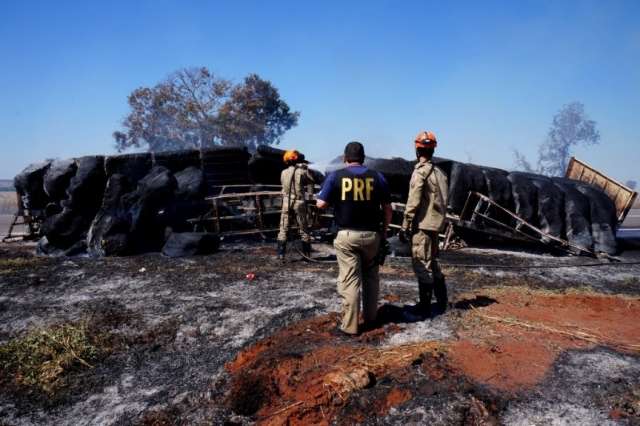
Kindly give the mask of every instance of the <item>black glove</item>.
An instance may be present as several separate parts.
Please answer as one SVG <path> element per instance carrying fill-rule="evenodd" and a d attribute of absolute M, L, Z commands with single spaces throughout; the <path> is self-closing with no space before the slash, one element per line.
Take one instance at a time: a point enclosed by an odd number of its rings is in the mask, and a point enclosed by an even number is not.
<path fill-rule="evenodd" d="M 391 248 L 389 242 L 385 239 L 387 238 L 382 238 L 379 247 L 378 252 L 376 256 L 376 260 L 379 265 L 382 266 L 384 265 L 386 257 L 391 253 Z"/>
<path fill-rule="evenodd" d="M 407 229 L 401 229 L 398 235 L 399 241 L 406 244 L 407 243 L 409 242 L 411 238 L 410 231 Z"/>

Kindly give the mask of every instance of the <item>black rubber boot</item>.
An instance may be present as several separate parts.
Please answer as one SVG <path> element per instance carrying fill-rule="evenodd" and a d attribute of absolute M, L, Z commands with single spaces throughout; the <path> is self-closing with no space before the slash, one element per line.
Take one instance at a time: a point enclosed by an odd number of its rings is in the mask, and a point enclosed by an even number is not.
<path fill-rule="evenodd" d="M 431 283 L 423 283 L 419 282 L 419 301 L 416 305 L 407 307 L 403 314 L 404 319 L 408 322 L 415 322 L 422 321 L 431 317 L 431 307 L 432 285 Z"/>
<path fill-rule="evenodd" d="M 277 257 L 279 261 L 284 262 L 285 258 L 286 248 L 286 241 L 278 241 L 277 244 Z"/>
<path fill-rule="evenodd" d="M 423 282 L 419 282 L 419 302 L 417 306 L 419 307 L 418 311 L 421 316 L 427 317 L 431 317 L 431 303 L 433 287 L 433 283 Z"/>
<path fill-rule="evenodd" d="M 307 258 L 311 258 L 311 243 L 309 242 L 302 242 L 302 251 L 303 255 L 307 257 Z"/>
<path fill-rule="evenodd" d="M 434 293 L 436 300 L 438 312 L 441 313 L 445 312 L 448 306 L 448 298 L 446 284 L 444 275 L 440 274 L 436 274 L 434 277 Z"/>

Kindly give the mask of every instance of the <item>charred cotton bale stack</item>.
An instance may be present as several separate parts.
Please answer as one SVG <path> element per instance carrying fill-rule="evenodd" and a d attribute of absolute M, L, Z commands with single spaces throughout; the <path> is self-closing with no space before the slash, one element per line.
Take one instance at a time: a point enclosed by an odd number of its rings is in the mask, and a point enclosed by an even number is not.
<path fill-rule="evenodd" d="M 60 249 L 66 250 L 85 240 L 86 234 L 100 206 L 105 186 L 104 163 L 104 157 L 98 156 L 88 156 L 75 160 L 76 170 L 75 174 L 70 180 L 66 192 L 66 199 L 61 203 L 62 211 L 47 218 L 43 223 L 41 232 L 47 239 L 50 246 Z M 79 246 L 74 248 L 74 252 L 80 251 Z"/>
<path fill-rule="evenodd" d="M 33 214 L 38 215 L 44 210 L 49 201 L 49 198 L 44 189 L 44 176 L 51 166 L 51 161 L 32 164 L 28 166 L 14 178 L 14 186 L 22 202 L 24 208 L 29 209 Z"/>
<path fill-rule="evenodd" d="M 182 150 L 180 151 L 171 151 L 154 153 L 152 154 L 153 160 L 153 166 L 162 166 L 168 169 L 173 173 L 176 173 L 189 167 L 201 168 L 200 150 Z"/>
<path fill-rule="evenodd" d="M 249 184 L 248 163 L 250 156 L 246 148 L 242 147 L 219 147 L 221 148 L 202 149 L 201 154 L 202 167 L 207 193 L 209 195 L 215 193 L 213 187 L 222 185 Z"/>
<path fill-rule="evenodd" d="M 172 204 L 177 184 L 176 180 L 169 170 L 161 166 L 156 166 L 138 182 L 135 190 L 129 191 L 133 186 L 128 177 L 120 174 L 115 174 L 110 177 L 100 211 L 93 222 L 88 237 L 88 247 L 91 254 L 101 256 L 133 254 L 151 251 L 159 251 L 164 243 L 165 230 L 167 225 L 165 217 L 162 213 Z"/>
<path fill-rule="evenodd" d="M 134 184 L 148 174 L 152 166 L 152 154 L 148 153 L 137 153 L 135 154 L 131 154 L 111 156 L 106 159 L 105 168 L 107 178 L 109 178 L 115 174 L 126 176 L 129 181 Z"/>

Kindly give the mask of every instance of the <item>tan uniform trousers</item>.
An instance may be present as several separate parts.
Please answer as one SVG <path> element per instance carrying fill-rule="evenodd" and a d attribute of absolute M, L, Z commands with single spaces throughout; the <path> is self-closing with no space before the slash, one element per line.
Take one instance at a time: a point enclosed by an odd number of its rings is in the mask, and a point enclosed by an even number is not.
<path fill-rule="evenodd" d="M 308 224 L 307 210 L 305 202 L 296 200 L 291 203 L 291 210 L 289 210 L 289 204 L 287 198 L 284 196 L 281 215 L 279 232 L 277 238 L 278 241 L 287 241 L 287 236 L 289 229 L 291 219 L 296 220 L 301 239 L 304 242 L 311 242 L 311 237 Z"/>
<path fill-rule="evenodd" d="M 412 263 L 415 274 L 419 282 L 424 283 L 433 284 L 434 276 L 442 275 L 437 259 L 439 253 L 438 240 L 438 231 L 431 231 L 419 230 L 412 237 Z"/>
<path fill-rule="evenodd" d="M 358 333 L 358 323 L 360 308 L 360 293 L 362 294 L 363 310 L 363 315 L 365 323 L 374 321 L 376 319 L 379 288 L 379 266 L 376 258 L 380 242 L 379 233 L 370 231 L 340 230 L 334 242 L 339 269 L 337 285 L 337 290 L 342 300 L 342 313 L 341 330 L 347 333 L 354 334 Z"/>

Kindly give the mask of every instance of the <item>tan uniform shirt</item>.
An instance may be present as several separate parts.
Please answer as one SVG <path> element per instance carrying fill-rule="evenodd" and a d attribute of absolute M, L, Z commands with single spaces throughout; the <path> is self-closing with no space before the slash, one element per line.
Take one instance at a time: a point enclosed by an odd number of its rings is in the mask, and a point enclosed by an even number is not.
<path fill-rule="evenodd" d="M 433 165 L 431 161 L 420 161 L 416 165 L 411 178 L 408 199 L 406 204 L 403 225 L 403 229 L 408 229 L 414 232 L 418 230 L 433 231 L 441 231 L 445 219 L 447 206 L 448 184 L 447 176 L 437 167 Z"/>
<path fill-rule="evenodd" d="M 281 176 L 281 181 L 283 198 L 288 202 L 301 201 L 305 201 L 305 195 L 307 192 L 307 186 L 314 184 L 314 179 L 306 164 L 299 164 L 294 166 L 293 165 L 282 171 Z"/>

